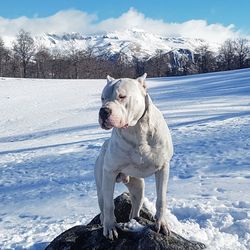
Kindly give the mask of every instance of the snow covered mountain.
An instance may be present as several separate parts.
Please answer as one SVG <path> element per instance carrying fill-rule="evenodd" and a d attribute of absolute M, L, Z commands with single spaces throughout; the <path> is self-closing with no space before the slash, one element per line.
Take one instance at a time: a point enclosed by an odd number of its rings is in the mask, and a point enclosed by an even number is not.
<path fill-rule="evenodd" d="M 94 56 L 111 59 L 115 56 L 119 55 L 124 55 L 129 62 L 135 58 L 141 60 L 146 60 L 156 55 L 160 51 L 163 53 L 167 53 L 171 51 L 175 53 L 186 53 L 186 50 L 192 52 L 199 46 L 207 44 L 207 42 L 201 39 L 196 39 L 177 37 L 162 37 L 140 30 L 132 29 L 134 30 L 126 30 L 123 32 L 116 32 L 97 35 L 87 36 L 76 33 L 60 35 L 54 34 L 44 34 L 44 35 L 35 37 L 36 44 L 39 46 L 44 46 L 53 50 L 55 49 L 64 50 L 76 49 L 81 50 L 90 50 Z M 210 44 L 211 50 L 215 51 L 219 45 L 214 43 L 215 44 Z"/>

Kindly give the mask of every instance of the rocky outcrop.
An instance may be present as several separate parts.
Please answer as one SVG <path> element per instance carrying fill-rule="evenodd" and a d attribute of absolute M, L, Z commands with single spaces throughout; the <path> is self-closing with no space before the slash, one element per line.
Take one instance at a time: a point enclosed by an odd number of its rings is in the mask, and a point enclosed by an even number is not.
<path fill-rule="evenodd" d="M 54 239 L 45 250 L 82 250 L 93 249 L 97 250 L 102 249 L 127 249 L 131 250 L 136 249 L 151 249 L 192 250 L 205 249 L 205 244 L 188 240 L 177 234 L 172 231 L 170 236 L 166 236 L 161 233 L 155 233 L 154 218 L 147 208 L 143 206 L 140 213 L 140 217 L 133 220 L 133 225 L 131 229 L 131 223 L 128 223 L 131 204 L 129 196 L 126 192 L 115 199 L 115 213 L 118 224 L 118 230 L 119 238 L 113 241 L 107 239 L 102 235 L 103 229 L 100 223 L 99 214 L 87 225 L 76 226 L 66 231 Z"/>

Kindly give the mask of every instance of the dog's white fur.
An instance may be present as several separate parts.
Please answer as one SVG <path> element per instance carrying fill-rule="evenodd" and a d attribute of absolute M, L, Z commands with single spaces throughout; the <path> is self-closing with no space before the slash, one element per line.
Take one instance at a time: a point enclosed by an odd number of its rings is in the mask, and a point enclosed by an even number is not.
<path fill-rule="evenodd" d="M 111 138 L 106 141 L 103 145 L 99 156 L 96 161 L 95 172 L 95 176 L 97 188 L 98 200 L 101 212 L 101 221 L 104 227 L 103 232 L 104 236 L 113 239 L 118 237 L 116 229 L 116 222 L 114 214 L 113 194 L 114 192 L 115 182 L 123 181 L 129 190 L 132 203 L 130 218 L 138 217 L 143 202 L 144 192 L 144 178 L 155 173 L 157 195 L 156 208 L 156 227 L 158 232 L 161 228 L 166 235 L 170 232 L 167 226 L 166 217 L 166 197 L 169 168 L 169 163 L 173 154 L 173 148 L 171 136 L 167 125 L 161 113 L 152 102 L 149 96 L 146 92 L 146 87 L 145 82 L 146 74 L 134 80 L 126 78 L 116 80 L 108 76 L 106 85 L 102 94 L 102 107 L 107 108 L 111 111 L 111 115 L 104 121 L 100 116 L 99 121 L 102 127 L 106 129 L 113 128 Z"/>

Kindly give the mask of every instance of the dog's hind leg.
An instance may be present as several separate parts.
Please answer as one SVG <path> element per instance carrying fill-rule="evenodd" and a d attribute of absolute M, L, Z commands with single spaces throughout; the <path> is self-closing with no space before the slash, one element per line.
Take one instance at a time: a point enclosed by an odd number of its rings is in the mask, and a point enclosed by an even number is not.
<path fill-rule="evenodd" d="M 167 186 L 169 175 L 169 163 L 166 163 L 162 168 L 155 173 L 156 185 L 157 196 L 156 205 L 156 216 L 155 214 L 156 220 L 156 228 L 158 233 L 161 229 L 165 235 L 170 235 L 170 231 L 167 224 L 166 217 L 166 202 Z"/>
<path fill-rule="evenodd" d="M 140 178 L 132 177 L 130 175 L 129 180 L 129 181 L 126 185 L 129 191 L 132 205 L 130 214 L 129 219 L 136 218 L 134 217 L 139 217 L 139 213 L 141 208 L 143 204 L 144 196 L 144 189 L 145 185 L 144 183 L 144 179 Z"/>

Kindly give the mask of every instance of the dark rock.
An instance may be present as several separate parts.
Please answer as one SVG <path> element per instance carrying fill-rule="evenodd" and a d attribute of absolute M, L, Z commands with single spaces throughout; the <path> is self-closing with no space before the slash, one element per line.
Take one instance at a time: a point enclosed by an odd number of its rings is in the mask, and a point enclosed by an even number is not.
<path fill-rule="evenodd" d="M 141 210 L 139 218 L 135 218 L 135 220 L 144 226 L 142 230 L 136 231 L 132 231 L 124 226 L 124 222 L 128 222 L 131 205 L 130 199 L 128 193 L 124 193 L 115 199 L 115 213 L 118 224 L 117 231 L 118 229 L 119 238 L 113 241 L 106 239 L 103 235 L 103 229 L 100 223 L 99 214 L 87 225 L 83 226 L 76 226 L 66 231 L 53 240 L 45 250 L 83 250 L 93 249 L 97 250 L 106 249 L 127 249 L 131 250 L 136 249 L 158 249 L 181 250 L 193 250 L 204 249 L 205 245 L 202 243 L 188 240 L 173 232 L 172 231 L 170 236 L 166 236 L 160 233 L 156 233 L 154 229 L 154 219 L 152 215 L 144 205 Z"/>
<path fill-rule="evenodd" d="M 129 215 L 131 208 L 131 202 L 129 196 L 129 194 L 124 192 L 124 193 L 119 196 L 115 198 L 114 202 L 115 206 L 115 211 L 116 221 L 119 223 L 124 223 L 129 221 Z M 153 216 L 147 208 L 143 205 L 143 206 L 140 212 L 140 217 L 144 218 L 150 221 L 154 222 L 154 218 Z M 100 218 L 99 213 L 98 215 L 94 217 L 88 225 L 95 224 L 100 224 Z"/>

